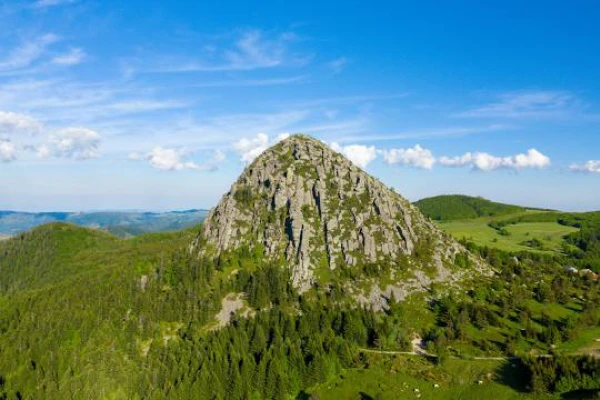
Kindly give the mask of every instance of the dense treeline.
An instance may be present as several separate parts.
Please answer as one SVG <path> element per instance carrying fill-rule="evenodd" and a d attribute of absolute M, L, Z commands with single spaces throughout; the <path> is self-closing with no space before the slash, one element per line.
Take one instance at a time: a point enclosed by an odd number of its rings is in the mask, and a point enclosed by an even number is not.
<path fill-rule="evenodd" d="M 588 389 L 600 390 L 600 360 L 589 356 L 557 356 L 555 357 L 528 357 L 523 359 L 528 375 L 528 379 L 531 390 L 535 392 L 558 392 L 562 393 Z"/>
<path fill-rule="evenodd" d="M 472 219 L 480 217 L 496 217 L 526 211 L 523 207 L 493 202 L 489 200 L 479 197 L 473 197 L 461 195 L 444 195 L 418 200 L 415 204 L 423 213 L 433 220 L 442 221 L 446 221 L 468 219 Z"/>

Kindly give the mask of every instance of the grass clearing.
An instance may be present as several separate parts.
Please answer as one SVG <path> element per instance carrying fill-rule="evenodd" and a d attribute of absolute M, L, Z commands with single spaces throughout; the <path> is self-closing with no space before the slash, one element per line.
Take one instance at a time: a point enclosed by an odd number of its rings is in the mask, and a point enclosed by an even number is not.
<path fill-rule="evenodd" d="M 368 366 L 363 369 L 352 369 L 343 371 L 336 379 L 313 388 L 310 392 L 322 399 L 475 399 L 513 399 L 532 398 L 529 394 L 524 392 L 521 366 L 508 361 L 486 360 L 471 360 L 449 359 L 440 367 L 421 357 L 403 356 L 369 355 L 366 362 Z"/>
<path fill-rule="evenodd" d="M 510 252 L 529 251 L 544 253 L 557 252 L 561 251 L 564 236 L 577 231 L 577 229 L 572 227 L 561 225 L 555 222 L 530 222 L 508 225 L 505 228 L 509 235 L 502 235 L 499 231 L 492 228 L 488 225 L 490 218 L 480 218 L 476 219 L 439 223 L 440 227 L 457 239 L 466 239 L 473 242 L 477 245 L 491 247 Z M 533 246 L 525 244 L 535 239 L 539 242 L 539 246 Z"/>

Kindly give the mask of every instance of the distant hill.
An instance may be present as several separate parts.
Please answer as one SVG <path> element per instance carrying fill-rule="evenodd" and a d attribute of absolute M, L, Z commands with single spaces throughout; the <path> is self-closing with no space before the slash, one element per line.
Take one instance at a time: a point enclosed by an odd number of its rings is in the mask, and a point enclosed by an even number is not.
<path fill-rule="evenodd" d="M 43 224 L 54 222 L 67 222 L 84 227 L 104 230 L 121 237 L 135 236 L 143 233 L 154 232 L 173 231 L 187 228 L 201 223 L 209 211 L 205 210 L 192 209 L 194 210 L 176 211 L 160 213 L 146 212 L 64 212 L 49 212 L 33 213 L 9 211 L 0 211 L 0 238 L 17 234 L 26 231 Z"/>
<path fill-rule="evenodd" d="M 433 220 L 445 221 L 471 219 L 488 216 L 494 217 L 512 214 L 519 212 L 524 212 L 526 208 L 519 206 L 494 202 L 480 197 L 473 197 L 462 195 L 442 195 L 420 200 L 414 203 L 422 212 Z"/>

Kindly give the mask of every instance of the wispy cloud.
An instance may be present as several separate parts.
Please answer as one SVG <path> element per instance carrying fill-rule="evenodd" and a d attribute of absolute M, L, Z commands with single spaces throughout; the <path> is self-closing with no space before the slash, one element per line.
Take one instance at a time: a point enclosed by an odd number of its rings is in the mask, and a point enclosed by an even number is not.
<path fill-rule="evenodd" d="M 256 79 L 236 79 L 216 81 L 212 81 L 200 83 L 195 83 L 185 86 L 188 87 L 210 88 L 229 87 L 252 87 L 273 86 L 277 86 L 301 83 L 306 81 L 309 75 L 298 75 L 296 76 L 278 78 Z"/>
<path fill-rule="evenodd" d="M 338 138 L 337 141 L 342 142 L 361 142 L 384 141 L 432 138 L 455 137 L 459 138 L 470 135 L 486 133 L 514 129 L 515 126 L 503 124 L 492 124 L 483 126 L 471 127 L 455 127 L 443 128 L 421 129 L 410 130 L 403 132 L 395 132 L 375 134 L 371 133 L 360 135 L 351 135 Z"/>
<path fill-rule="evenodd" d="M 33 3 L 32 7 L 40 9 L 70 4 L 74 3 L 78 0 L 38 0 Z"/>
<path fill-rule="evenodd" d="M 302 66 L 310 61 L 312 55 L 292 51 L 290 47 L 300 39 L 295 33 L 287 32 L 274 35 L 255 29 L 245 31 L 230 45 L 224 48 L 218 44 L 205 47 L 206 57 L 202 59 L 188 59 L 176 56 L 168 56 L 152 69 L 142 68 L 142 71 L 151 72 L 192 72 L 203 71 L 208 72 L 213 71 L 245 71 L 286 66 Z"/>
<path fill-rule="evenodd" d="M 460 112 L 454 115 L 455 117 L 472 118 L 548 118 L 564 117 L 580 107 L 580 103 L 574 95 L 568 92 L 562 91 L 523 91 L 521 92 L 511 92 L 500 95 L 496 101 Z"/>
<path fill-rule="evenodd" d="M 86 57 L 85 52 L 80 48 L 72 48 L 67 53 L 57 56 L 52 59 L 52 63 L 59 65 L 63 65 L 67 66 L 76 65 L 82 63 Z"/>
<path fill-rule="evenodd" d="M 60 38 L 56 35 L 52 33 L 48 33 L 26 41 L 11 50 L 6 58 L 0 60 L 0 72 L 7 71 L 12 71 L 28 67 L 42 56 L 50 45 L 58 41 Z"/>
<path fill-rule="evenodd" d="M 336 59 L 335 59 L 326 63 L 326 65 L 332 72 L 336 74 L 341 73 L 344 68 L 348 65 L 349 61 L 346 57 L 341 57 Z"/>
<path fill-rule="evenodd" d="M 570 165 L 569 170 L 577 172 L 595 173 L 599 173 L 600 175 L 600 160 L 590 160 L 582 164 L 579 164 L 575 163 Z"/>

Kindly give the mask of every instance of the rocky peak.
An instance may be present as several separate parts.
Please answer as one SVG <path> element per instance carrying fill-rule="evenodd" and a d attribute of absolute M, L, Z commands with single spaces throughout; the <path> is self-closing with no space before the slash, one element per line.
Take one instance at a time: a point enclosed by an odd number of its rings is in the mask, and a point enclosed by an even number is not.
<path fill-rule="evenodd" d="M 198 240 L 203 242 L 201 253 L 217 257 L 224 252 L 246 247 L 261 254 L 267 259 L 280 260 L 289 265 L 293 283 L 301 290 L 306 290 L 322 276 L 328 276 L 337 269 L 362 268 L 383 265 L 391 266 L 392 278 L 410 269 L 428 269 L 439 275 L 439 269 L 454 264 L 455 255 L 465 251 L 461 246 L 442 233 L 412 205 L 398 194 L 320 141 L 303 135 L 294 135 L 263 152 L 242 174 L 207 217 Z"/>

